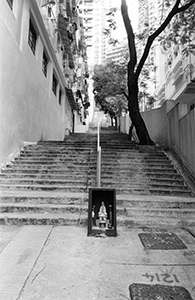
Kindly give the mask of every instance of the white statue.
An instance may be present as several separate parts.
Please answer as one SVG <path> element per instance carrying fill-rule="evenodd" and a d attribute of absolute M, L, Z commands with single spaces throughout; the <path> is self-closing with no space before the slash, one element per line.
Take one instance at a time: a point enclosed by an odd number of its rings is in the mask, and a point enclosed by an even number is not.
<path fill-rule="evenodd" d="M 106 208 L 104 202 L 102 202 L 100 207 L 98 215 L 100 221 L 101 220 L 106 220 L 107 216 Z"/>

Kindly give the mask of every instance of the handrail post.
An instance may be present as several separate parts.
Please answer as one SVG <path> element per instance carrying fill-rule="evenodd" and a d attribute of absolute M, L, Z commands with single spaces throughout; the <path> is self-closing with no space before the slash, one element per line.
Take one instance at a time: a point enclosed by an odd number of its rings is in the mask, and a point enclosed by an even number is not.
<path fill-rule="evenodd" d="M 97 187 L 100 187 L 101 183 L 101 153 L 100 138 L 100 121 L 98 122 L 97 133 Z"/>
<path fill-rule="evenodd" d="M 101 185 L 101 148 L 100 146 L 97 154 L 97 187 L 100 187 Z"/>

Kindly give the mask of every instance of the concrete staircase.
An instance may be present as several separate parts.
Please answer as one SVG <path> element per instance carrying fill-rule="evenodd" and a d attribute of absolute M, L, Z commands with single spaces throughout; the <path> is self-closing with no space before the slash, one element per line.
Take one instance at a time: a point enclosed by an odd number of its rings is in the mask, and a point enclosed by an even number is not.
<path fill-rule="evenodd" d="M 0 224 L 52 224 L 56 225 L 87 224 L 88 192 L 88 187 L 96 187 L 96 134 L 73 134 L 63 142 L 49 141 L 27 146 L 14 161 L 12 165 L 1 171 L 0 178 L 1 195 L 0 200 Z M 102 167 L 101 186 L 115 188 L 117 196 L 117 225 L 134 226 L 157 226 L 161 225 L 182 226 L 195 225 L 195 199 L 192 193 L 161 147 L 153 146 L 140 146 L 128 140 L 128 135 L 106 130 L 101 135 L 102 159 Z"/>

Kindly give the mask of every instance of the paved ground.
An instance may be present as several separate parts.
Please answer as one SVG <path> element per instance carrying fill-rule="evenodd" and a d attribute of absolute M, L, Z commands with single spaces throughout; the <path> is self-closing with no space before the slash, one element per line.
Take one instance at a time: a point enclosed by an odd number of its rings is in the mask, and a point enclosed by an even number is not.
<path fill-rule="evenodd" d="M 130 299 L 129 285 L 133 283 L 155 284 L 184 287 L 195 300 L 195 236 L 195 230 L 191 229 L 191 233 L 185 230 L 174 230 L 174 234 L 185 244 L 186 248 L 178 250 L 151 250 L 144 248 L 138 233 L 173 233 L 171 230 L 163 231 L 144 228 L 137 229 L 125 228 L 118 228 L 118 237 L 88 237 L 86 228 L 79 227 L 25 226 L 21 227 L 13 226 L 0 226 L 0 300 L 64 300 L 106 300 L 119 300 Z M 177 300 L 184 299 L 178 296 Z"/>

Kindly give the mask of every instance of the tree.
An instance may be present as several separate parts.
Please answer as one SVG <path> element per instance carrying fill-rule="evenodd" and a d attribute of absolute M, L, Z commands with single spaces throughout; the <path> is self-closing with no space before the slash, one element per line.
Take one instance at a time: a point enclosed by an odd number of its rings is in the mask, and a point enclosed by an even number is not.
<path fill-rule="evenodd" d="M 149 35 L 142 55 L 137 65 L 137 55 L 135 41 L 135 37 L 131 23 L 129 18 L 126 0 L 121 0 L 121 11 L 125 28 L 127 33 L 130 59 L 128 63 L 127 69 L 128 77 L 127 79 L 128 93 L 123 92 L 128 101 L 128 106 L 130 117 L 132 122 L 135 127 L 138 138 L 139 138 L 140 144 L 145 145 L 152 145 L 154 144 L 150 137 L 144 121 L 141 116 L 139 109 L 138 100 L 138 94 L 139 90 L 138 85 L 138 80 L 141 72 L 149 54 L 149 52 L 154 41 L 166 28 L 170 23 L 172 19 L 175 21 L 174 28 L 177 28 L 176 32 L 183 29 L 184 24 L 184 20 L 192 18 L 193 23 L 194 14 L 190 15 L 189 10 L 194 11 L 194 6 L 195 0 L 190 0 L 186 2 L 182 2 L 182 0 L 177 0 L 172 8 L 167 15 L 165 19 L 162 18 L 162 23 L 153 33 L 149 32 Z M 170 7 L 170 4 L 168 0 L 166 0 L 167 7 Z M 188 18 L 185 17 L 185 12 L 188 12 Z"/>
<path fill-rule="evenodd" d="M 106 65 L 96 65 L 94 68 L 93 83 L 94 81 L 93 88 L 93 93 L 94 91 L 96 105 L 102 110 L 110 115 L 111 121 L 112 122 L 114 118 L 117 126 L 117 117 L 121 116 L 122 111 L 127 111 L 127 101 L 125 96 L 124 96 L 122 91 L 125 90 L 126 76 L 126 70 L 125 66 L 127 62 L 122 60 L 118 63 L 114 62 L 107 63 Z"/>

